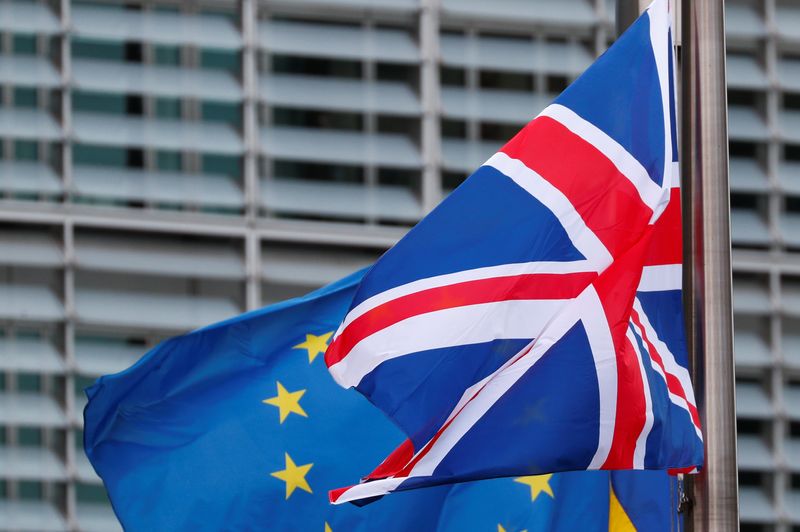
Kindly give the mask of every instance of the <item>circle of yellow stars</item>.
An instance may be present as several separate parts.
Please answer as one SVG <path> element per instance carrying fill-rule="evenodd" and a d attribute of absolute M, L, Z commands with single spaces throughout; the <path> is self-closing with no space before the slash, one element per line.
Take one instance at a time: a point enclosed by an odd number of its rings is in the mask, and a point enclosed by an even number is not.
<path fill-rule="evenodd" d="M 306 478 L 314 463 L 297 465 L 289 454 L 285 451 L 284 456 L 285 469 L 269 474 L 285 483 L 285 497 L 287 501 L 297 489 L 311 493 L 312 489 Z M 263 400 L 264 404 L 278 407 L 279 421 L 282 425 L 290 414 L 295 414 L 302 417 L 309 418 L 307 414 L 300 404 L 301 399 L 307 390 L 288 391 L 280 381 L 276 381 L 276 387 L 277 395 Z M 534 502 L 543 493 L 551 498 L 555 498 L 553 490 L 549 484 L 552 474 L 526 476 L 514 478 L 514 482 L 526 485 L 530 490 L 531 501 Z M 318 356 L 326 351 L 329 341 L 333 334 L 332 331 L 319 335 L 307 333 L 304 341 L 294 346 L 293 349 L 301 349 L 306 350 L 310 365 Z M 324 532 L 332 532 L 331 526 L 325 521 L 324 526 Z M 497 532 L 507 532 L 502 524 L 497 524 Z"/>

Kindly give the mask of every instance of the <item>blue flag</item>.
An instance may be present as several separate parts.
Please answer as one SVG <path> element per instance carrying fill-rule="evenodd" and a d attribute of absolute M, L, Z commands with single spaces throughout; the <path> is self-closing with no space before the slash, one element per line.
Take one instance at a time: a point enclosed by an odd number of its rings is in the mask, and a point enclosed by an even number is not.
<path fill-rule="evenodd" d="M 661 472 L 584 472 L 501 479 L 438 487 L 399 494 L 364 507 L 329 505 L 327 492 L 363 469 L 372 467 L 405 436 L 359 394 L 336 386 L 321 360 L 336 325 L 342 320 L 363 271 L 304 297 L 268 307 L 168 340 L 152 350 L 127 371 L 100 378 L 87 392 L 90 400 L 85 410 L 85 452 L 104 482 L 116 514 L 126 530 L 298 530 L 303 531 L 424 530 L 566 530 L 677 530 L 673 481 Z"/>

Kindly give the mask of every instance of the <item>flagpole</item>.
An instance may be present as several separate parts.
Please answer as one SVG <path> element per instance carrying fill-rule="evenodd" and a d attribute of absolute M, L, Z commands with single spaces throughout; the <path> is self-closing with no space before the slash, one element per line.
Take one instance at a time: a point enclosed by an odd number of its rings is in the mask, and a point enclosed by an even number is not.
<path fill-rule="evenodd" d="M 682 1 L 682 38 L 681 159 L 684 208 L 684 274 L 690 361 L 704 435 L 706 456 L 703 470 L 692 478 L 693 497 L 692 522 L 694 531 L 738 531 L 738 503 L 733 335 L 729 181 L 728 176 L 727 96 L 725 62 L 724 0 Z"/>
<path fill-rule="evenodd" d="M 689 500 L 686 530 L 703 531 L 731 531 L 739 528 L 736 444 L 735 390 L 732 330 L 730 224 L 724 14 L 723 0 L 679 0 L 681 5 L 678 33 L 681 45 L 681 93 L 679 98 L 681 146 L 681 174 L 683 209 L 684 261 L 684 296 L 690 364 L 705 441 L 705 466 L 699 475 L 690 475 L 687 483 Z M 647 6 L 646 0 L 617 0 L 617 33 L 621 34 Z"/>
<path fill-rule="evenodd" d="M 616 5 L 616 33 L 618 37 L 642 14 L 649 4 L 649 0 L 617 0 Z"/>

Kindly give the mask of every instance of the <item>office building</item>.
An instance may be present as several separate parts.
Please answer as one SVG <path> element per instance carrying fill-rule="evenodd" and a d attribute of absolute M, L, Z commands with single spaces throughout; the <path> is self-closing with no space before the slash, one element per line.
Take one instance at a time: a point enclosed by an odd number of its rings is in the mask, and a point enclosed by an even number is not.
<path fill-rule="evenodd" d="M 102 486 L 82 452 L 83 389 L 99 375 L 122 370 L 162 338 L 305 292 L 370 263 L 592 62 L 613 40 L 613 3 L 601 0 L 227 0 L 170 1 L 0 0 L 0 521 L 0 530 L 110 530 L 118 528 Z M 739 450 L 743 529 L 800 531 L 800 0 L 734 0 L 727 3 Z"/>

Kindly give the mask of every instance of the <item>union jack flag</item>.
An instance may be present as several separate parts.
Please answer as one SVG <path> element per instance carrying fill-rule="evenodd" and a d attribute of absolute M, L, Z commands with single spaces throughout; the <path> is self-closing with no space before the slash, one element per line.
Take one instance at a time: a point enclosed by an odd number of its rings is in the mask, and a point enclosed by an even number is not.
<path fill-rule="evenodd" d="M 409 438 L 360 484 L 330 492 L 333 503 L 366 500 L 394 491 L 485 478 L 590 469 L 692 469 L 703 464 L 701 427 L 688 371 L 681 302 L 681 236 L 677 160 L 673 48 L 666 0 L 656 0 L 619 40 L 552 103 L 381 258 L 361 282 L 348 313 L 324 355 L 331 374 L 344 387 L 355 387 L 402 428 Z"/>

